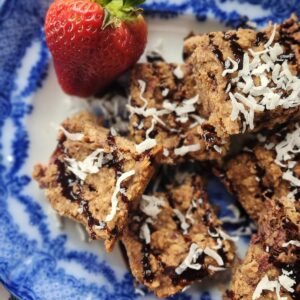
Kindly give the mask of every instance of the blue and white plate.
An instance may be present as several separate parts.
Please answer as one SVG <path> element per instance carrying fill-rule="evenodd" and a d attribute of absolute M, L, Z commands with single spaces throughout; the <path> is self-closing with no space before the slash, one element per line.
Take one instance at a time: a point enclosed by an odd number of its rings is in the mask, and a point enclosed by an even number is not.
<path fill-rule="evenodd" d="M 51 59 L 45 43 L 43 28 L 43 21 L 49 0 L 0 0 L 0 282 L 14 295 L 20 299 L 67 300 L 126 299 L 154 299 L 154 295 L 148 294 L 141 296 L 142 291 L 134 287 L 133 280 L 117 247 L 112 254 L 105 254 L 102 242 L 87 242 L 81 228 L 70 221 L 60 220 L 52 211 L 42 192 L 31 178 L 32 166 L 38 162 L 46 162 L 55 146 L 56 126 L 84 101 L 70 98 L 62 92 L 57 82 Z M 279 22 L 294 12 L 300 14 L 300 0 L 294 0 L 162 0 L 152 1 L 148 0 L 145 5 L 149 26 L 149 39 L 148 50 L 158 49 L 169 62 L 181 62 L 182 39 L 191 32 L 205 32 L 255 23 L 260 27 L 270 20 Z M 217 181 L 211 181 L 210 186 L 211 200 L 221 206 L 221 215 L 228 231 L 242 236 L 237 244 L 241 256 L 245 250 L 251 229 L 235 205 L 234 201 Z M 187 300 L 194 299 L 219 299 L 227 281 L 221 276 L 217 282 L 208 281 L 196 285 L 182 294 L 177 295 L 173 299 Z"/>

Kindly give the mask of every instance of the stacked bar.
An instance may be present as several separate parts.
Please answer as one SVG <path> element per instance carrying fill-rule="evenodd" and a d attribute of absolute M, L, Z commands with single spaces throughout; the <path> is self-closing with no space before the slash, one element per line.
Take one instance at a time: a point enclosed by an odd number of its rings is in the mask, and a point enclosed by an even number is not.
<path fill-rule="evenodd" d="M 208 202 L 205 181 L 201 176 L 189 175 L 181 185 L 173 184 L 168 186 L 166 192 L 143 196 L 138 209 L 132 212 L 129 225 L 122 238 L 129 259 L 130 267 L 135 278 L 146 286 L 159 297 L 166 297 L 174 294 L 182 290 L 188 285 L 205 277 L 211 276 L 215 273 L 224 270 L 232 265 L 235 256 L 232 238 L 222 230 L 221 223 L 217 218 L 212 207 Z"/>
<path fill-rule="evenodd" d="M 300 57 L 300 27 L 298 19 L 294 16 L 280 25 L 270 25 L 265 29 L 258 32 L 248 29 L 241 29 L 222 32 L 215 32 L 191 37 L 185 41 L 184 54 L 187 64 L 191 67 L 194 81 L 196 85 L 195 89 L 199 96 L 202 106 L 202 114 L 208 117 L 207 124 L 213 128 L 217 138 L 225 139 L 229 136 L 247 132 L 257 132 L 265 128 L 272 129 L 279 125 L 300 117 L 300 81 L 299 77 L 300 69 L 299 65 Z"/>
<path fill-rule="evenodd" d="M 186 65 L 169 64 L 162 62 L 154 62 L 156 63 L 139 64 L 133 69 L 131 80 L 131 98 L 128 107 L 131 113 L 130 120 L 130 133 L 137 145 L 137 149 L 141 152 L 154 147 L 158 145 L 163 147 L 163 155 L 159 163 L 174 164 L 183 161 L 184 158 L 191 158 L 199 160 L 216 160 L 222 158 L 226 153 L 229 147 L 229 140 L 214 139 L 213 141 L 209 132 L 203 133 L 202 125 L 206 117 L 202 112 L 202 103 L 199 96 L 195 90 L 195 84 L 191 75 L 191 68 Z M 210 139 L 210 147 L 205 141 Z"/>
<path fill-rule="evenodd" d="M 154 172 L 155 168 L 153 162 L 159 153 L 159 148 L 141 154 L 136 153 L 134 144 L 126 139 L 115 135 L 108 130 L 100 126 L 97 118 L 88 113 L 81 113 L 63 122 L 58 139 L 58 144 L 47 166 L 39 165 L 35 166 L 33 177 L 37 180 L 41 188 L 46 189 L 46 195 L 52 206 L 60 215 L 74 219 L 84 225 L 91 239 L 104 239 L 107 251 L 111 250 L 115 242 L 121 234 L 128 221 L 128 209 L 132 202 L 139 200 Z"/>

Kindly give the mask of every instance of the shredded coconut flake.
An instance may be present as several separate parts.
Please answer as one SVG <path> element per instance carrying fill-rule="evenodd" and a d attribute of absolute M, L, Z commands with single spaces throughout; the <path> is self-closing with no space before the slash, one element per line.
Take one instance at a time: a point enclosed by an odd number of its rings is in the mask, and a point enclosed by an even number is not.
<path fill-rule="evenodd" d="M 279 288 L 280 290 L 279 282 L 276 280 L 271 282 L 266 274 L 260 281 L 256 287 L 256 288 L 252 296 L 252 300 L 255 300 L 261 297 L 262 292 L 265 290 L 271 291 L 271 292 Z"/>
<path fill-rule="evenodd" d="M 162 92 L 162 96 L 165 97 L 168 95 L 169 91 L 168 87 L 167 89 L 166 87 Z"/>
<path fill-rule="evenodd" d="M 160 117 L 170 113 L 175 112 L 177 116 L 177 121 L 184 123 L 189 120 L 189 115 L 191 112 L 195 112 L 196 108 L 195 105 L 198 101 L 199 97 L 198 95 L 190 99 L 187 99 L 183 101 L 178 105 L 174 103 L 171 103 L 166 99 L 163 104 L 163 109 L 159 110 L 155 108 L 148 108 L 148 102 L 144 95 L 146 88 L 146 83 L 141 80 L 138 81 L 140 88 L 140 98 L 145 104 L 141 107 L 134 107 L 129 103 L 127 106 L 131 114 L 136 114 L 141 115 L 145 117 L 152 117 L 151 123 L 151 127 L 146 131 L 146 139 L 142 142 L 136 146 L 136 151 L 140 154 L 147 150 L 151 149 L 157 145 L 157 143 L 155 139 L 149 137 L 150 134 L 154 129 L 157 123 L 161 124 L 163 126 L 173 132 L 177 129 L 168 128 L 164 121 Z M 144 122 L 142 125 L 144 126 Z M 140 127 L 140 123 L 138 127 Z"/>
<path fill-rule="evenodd" d="M 291 272 L 285 271 L 287 270 L 282 269 L 282 273 L 278 278 L 278 279 L 273 280 L 269 280 L 268 276 L 266 275 L 262 278 L 256 287 L 256 288 L 252 296 L 252 300 L 256 300 L 256 299 L 260 298 L 264 290 L 275 292 L 278 300 L 287 300 L 287 297 L 281 297 L 280 292 L 281 287 L 288 291 L 288 292 L 292 293 L 294 292 L 294 288 L 293 287 L 296 283 L 296 281 L 288 276 L 288 275 L 292 274 L 292 270 Z"/>
<path fill-rule="evenodd" d="M 180 225 L 183 232 L 183 234 L 187 234 L 188 230 L 190 226 L 186 221 L 186 219 L 184 215 L 177 209 L 173 209 L 173 210 L 175 214 L 178 218 L 181 224 Z"/>
<path fill-rule="evenodd" d="M 276 145 L 275 149 L 277 154 L 276 159 L 276 163 L 281 166 L 285 167 L 285 166 L 284 162 L 293 159 L 297 153 L 300 153 L 300 128 L 299 124 L 296 124 L 296 129 L 292 132 L 287 134 L 284 140 L 278 144 Z"/>
<path fill-rule="evenodd" d="M 193 209 L 197 207 L 198 203 L 197 204 L 197 200 L 194 199 L 194 201 L 193 199 L 186 213 L 185 218 L 189 220 L 192 223 L 190 224 L 194 224 Z"/>
<path fill-rule="evenodd" d="M 147 223 L 146 222 L 141 226 L 140 233 L 140 238 L 144 240 L 146 244 L 150 244 L 151 240 L 151 235 L 149 227 Z"/>
<path fill-rule="evenodd" d="M 156 139 L 148 138 L 147 139 L 140 143 L 141 144 L 136 145 L 136 150 L 138 154 L 140 154 L 155 147 L 157 144 Z"/>
<path fill-rule="evenodd" d="M 184 74 L 182 70 L 180 65 L 179 65 L 174 69 L 173 73 L 178 79 L 182 79 L 184 78 Z"/>
<path fill-rule="evenodd" d="M 175 111 L 178 116 L 182 116 L 181 115 L 193 112 L 197 109 L 196 108 L 194 105 L 198 102 L 199 96 L 200 95 L 197 95 L 190 99 L 184 100 L 183 99 L 182 103 L 175 108 Z"/>
<path fill-rule="evenodd" d="M 222 75 L 223 77 L 227 75 L 228 74 L 230 74 L 236 72 L 238 69 L 238 63 L 231 58 L 229 57 L 226 61 L 224 65 L 229 67 L 223 71 Z M 232 67 L 230 70 L 230 66 L 232 63 Z"/>
<path fill-rule="evenodd" d="M 99 221 L 101 222 L 97 223 L 99 224 L 94 226 L 95 230 L 101 230 L 105 229 L 106 225 L 105 222 Z"/>
<path fill-rule="evenodd" d="M 283 274 L 278 277 L 278 280 L 282 287 L 291 293 L 295 292 L 293 287 L 296 283 L 296 281 L 288 276 L 286 275 L 288 274 Z"/>
<path fill-rule="evenodd" d="M 74 175 L 80 179 L 80 180 L 85 181 L 86 178 L 88 174 L 97 174 L 102 166 L 104 149 L 97 149 L 94 151 L 82 161 L 77 161 L 73 158 L 66 157 L 65 160 L 68 164 L 68 165 L 67 169 L 71 171 Z"/>
<path fill-rule="evenodd" d="M 298 106 L 300 103 L 300 79 L 296 76 L 292 75 L 289 69 L 288 62 L 288 57 L 282 56 L 284 49 L 278 42 L 274 44 L 274 40 L 276 32 L 276 24 L 268 41 L 264 46 L 265 50 L 256 52 L 251 49 L 244 53 L 243 62 L 243 68 L 239 71 L 237 62 L 230 58 L 225 63 L 225 69 L 222 76 L 236 72 L 236 76 L 232 77 L 227 86 L 226 91 L 230 98 L 232 106 L 231 120 L 234 121 L 242 114 L 244 118 L 243 127 L 245 132 L 247 125 L 250 129 L 254 129 L 254 116 L 257 111 L 273 110 L 280 106 L 286 109 Z M 276 62 L 284 61 L 280 64 Z M 254 78 L 258 78 L 255 82 Z"/>
<path fill-rule="evenodd" d="M 151 123 L 151 127 L 147 129 L 146 134 L 146 139 L 142 142 L 140 144 L 136 145 L 136 151 L 140 154 L 155 147 L 157 144 L 156 140 L 152 138 L 149 137 L 150 133 L 154 130 L 156 122 L 155 119 L 152 119 Z"/>
<path fill-rule="evenodd" d="M 120 191 L 121 187 L 121 183 L 127 179 L 135 174 L 135 172 L 136 171 L 132 170 L 122 174 L 117 180 L 115 189 L 111 199 L 112 207 L 111 206 L 111 211 L 106 217 L 105 221 L 108 222 L 112 220 L 117 212 L 118 200 L 117 196 Z"/>
<path fill-rule="evenodd" d="M 223 243 L 221 239 L 219 238 L 217 238 L 216 241 L 217 241 L 217 245 L 216 245 L 212 247 L 214 250 L 218 250 L 222 248 L 223 248 Z"/>
<path fill-rule="evenodd" d="M 224 264 L 224 262 L 222 258 L 217 252 L 212 249 L 208 247 L 207 247 L 204 249 L 204 253 L 209 256 L 213 258 L 218 264 L 219 266 L 223 266 Z"/>
<path fill-rule="evenodd" d="M 145 213 L 148 216 L 152 218 L 157 218 L 158 215 L 161 211 L 161 209 L 165 204 L 164 200 L 155 196 L 142 195 L 142 200 L 140 206 L 141 211 Z"/>
<path fill-rule="evenodd" d="M 113 127 L 111 127 L 110 130 L 112 136 L 117 136 L 118 134 L 115 128 Z"/>
<path fill-rule="evenodd" d="M 216 150 L 215 151 L 221 154 L 222 152 L 222 148 L 216 145 L 215 145 L 212 147 Z"/>
<path fill-rule="evenodd" d="M 135 290 L 134 291 L 136 294 L 142 296 L 143 298 L 146 294 L 141 288 L 135 287 Z"/>
<path fill-rule="evenodd" d="M 169 150 L 166 148 L 164 148 L 163 151 L 163 156 L 168 157 L 169 155 Z"/>
<path fill-rule="evenodd" d="M 72 141 L 81 141 L 83 139 L 84 135 L 83 133 L 71 133 L 64 128 L 65 127 L 60 126 L 59 129 L 63 132 L 67 139 L 71 140 Z"/>
<path fill-rule="evenodd" d="M 188 127 L 191 128 L 203 123 L 204 119 L 192 113 L 196 111 L 196 105 L 199 99 L 199 95 L 196 95 L 190 99 L 183 100 L 180 104 L 172 103 L 168 100 L 163 101 L 163 109 L 159 110 L 153 107 L 148 107 L 148 102 L 144 95 L 146 88 L 146 83 L 142 80 L 138 80 L 140 91 L 140 98 L 145 104 L 141 107 L 135 107 L 131 105 L 131 100 L 127 105 L 131 117 L 134 114 L 140 115 L 146 118 L 151 116 L 151 127 L 147 130 L 146 135 L 146 139 L 136 146 L 136 150 L 139 154 L 154 147 L 158 144 L 155 139 L 148 137 L 158 123 L 164 127 L 168 130 L 173 133 L 179 131 L 175 128 L 169 128 L 161 118 L 163 116 L 172 113 L 176 113 L 176 121 L 183 123 L 185 123 L 191 119 L 197 121 Z M 183 156 L 188 152 L 197 151 L 200 149 L 200 145 L 192 145 L 179 148 L 174 151 L 175 155 Z M 138 123 L 136 127 L 140 130 L 144 127 L 144 123 L 142 120 L 139 125 Z M 165 96 L 169 92 L 168 88 L 162 92 Z M 179 74 L 180 66 L 173 71 Z M 164 151 L 164 156 L 168 156 L 170 154 L 166 151 Z"/>
<path fill-rule="evenodd" d="M 174 151 L 175 155 L 182 156 L 183 156 L 190 152 L 195 152 L 200 150 L 200 145 L 198 144 L 194 144 L 192 145 L 182 146 L 178 148 L 175 148 Z"/>
<path fill-rule="evenodd" d="M 298 122 L 295 130 L 287 134 L 284 140 L 283 140 L 275 146 L 276 156 L 275 162 L 281 167 L 285 169 L 282 178 L 285 180 L 290 182 L 292 186 L 300 187 L 300 179 L 294 175 L 293 170 L 297 163 L 294 159 L 299 152 L 300 154 L 300 127 Z"/>
<path fill-rule="evenodd" d="M 78 214 L 82 214 L 83 212 L 83 206 L 81 206 L 77 208 L 77 212 Z"/>
<path fill-rule="evenodd" d="M 239 240 L 239 237 L 235 236 L 235 237 L 229 235 L 222 230 L 220 229 L 217 230 L 221 237 L 225 240 L 230 240 L 235 242 Z"/>
<path fill-rule="evenodd" d="M 267 143 L 267 145 L 266 143 L 264 147 L 268 150 L 270 150 L 274 148 L 275 144 L 273 143 Z"/>
<path fill-rule="evenodd" d="M 292 183 L 294 185 L 300 187 L 300 179 L 294 176 L 292 171 L 288 170 L 285 172 L 284 172 L 282 177 L 283 179 L 288 181 Z"/>
<path fill-rule="evenodd" d="M 245 217 L 241 217 L 241 215 L 240 211 L 237 207 L 232 204 L 231 204 L 226 207 L 233 213 L 233 218 L 232 216 L 228 216 L 220 218 L 221 221 L 225 223 L 236 224 L 241 223 L 245 221 Z"/>
<path fill-rule="evenodd" d="M 266 44 L 264 46 L 266 49 L 271 46 L 274 40 L 276 32 L 276 28 L 277 26 L 275 23 L 270 37 Z"/>
<path fill-rule="evenodd" d="M 215 266 L 211 265 L 210 266 L 209 264 L 208 269 L 215 272 L 227 270 L 225 269 L 227 268 Z"/>
<path fill-rule="evenodd" d="M 182 123 L 186 123 L 189 119 L 191 113 L 196 111 L 195 103 L 196 105 L 200 96 L 198 94 L 190 99 L 183 100 L 180 104 L 172 103 L 167 100 L 166 99 L 163 103 L 163 108 L 169 113 L 173 112 L 178 116 L 176 120 Z"/>
<path fill-rule="evenodd" d="M 193 128 L 204 123 L 205 122 L 205 118 L 199 116 L 194 114 L 190 114 L 190 118 L 194 119 L 195 121 L 195 122 L 191 124 L 189 128 Z"/>
<path fill-rule="evenodd" d="M 203 252 L 203 250 L 197 247 L 199 246 L 193 242 L 190 247 L 189 252 L 187 256 L 184 260 L 175 270 L 176 274 L 180 275 L 181 274 L 187 269 L 190 268 L 190 269 L 199 270 L 201 269 L 201 265 L 198 263 L 196 263 L 196 262 L 199 257 Z"/>
<path fill-rule="evenodd" d="M 144 93 L 146 88 L 146 84 L 143 80 L 139 80 L 140 90 L 140 98 L 144 103 L 145 104 L 141 107 L 135 107 L 130 104 L 130 100 L 127 105 L 127 109 L 129 110 L 131 116 L 134 114 L 141 115 L 145 117 L 151 117 L 157 122 L 166 127 L 166 124 L 161 120 L 160 116 L 170 113 L 166 110 L 159 110 L 159 111 L 155 108 L 148 108 L 148 102 L 146 98 L 144 97 Z"/>
<path fill-rule="evenodd" d="M 296 247 L 300 247 L 300 241 L 295 240 L 291 240 L 287 242 L 282 244 L 282 247 L 288 247 L 290 245 L 295 245 Z"/>
<path fill-rule="evenodd" d="M 217 232 L 212 232 L 209 226 L 208 230 L 208 234 L 212 237 L 219 237 L 219 233 L 216 231 Z"/>

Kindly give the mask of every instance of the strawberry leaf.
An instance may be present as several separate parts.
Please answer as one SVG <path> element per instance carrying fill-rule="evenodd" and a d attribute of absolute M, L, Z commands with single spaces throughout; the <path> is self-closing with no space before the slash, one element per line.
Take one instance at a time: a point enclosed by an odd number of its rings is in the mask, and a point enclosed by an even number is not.
<path fill-rule="evenodd" d="M 108 3 L 104 5 L 104 7 L 109 13 L 111 19 L 113 19 L 114 20 L 109 20 L 108 24 L 114 23 L 118 25 L 116 21 L 117 20 L 133 20 L 141 13 L 141 9 L 134 7 L 144 2 L 144 0 L 95 0 L 97 1 L 101 1 L 106 2 Z M 106 25 L 107 27 L 107 22 Z"/>
<path fill-rule="evenodd" d="M 144 3 L 146 1 L 144 0 L 124 0 L 124 4 L 123 7 L 125 8 L 129 8 L 133 7 L 132 8 L 140 5 Z"/>

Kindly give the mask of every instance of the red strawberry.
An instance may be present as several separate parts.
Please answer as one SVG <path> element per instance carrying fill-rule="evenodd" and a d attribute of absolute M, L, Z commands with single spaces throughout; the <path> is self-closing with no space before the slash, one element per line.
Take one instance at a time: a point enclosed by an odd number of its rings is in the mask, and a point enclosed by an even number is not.
<path fill-rule="evenodd" d="M 139 58 L 143 52 L 147 41 L 147 26 L 143 17 L 135 6 L 144 2 L 143 0 L 56 0 L 50 7 L 47 13 L 45 24 L 46 40 L 53 57 L 56 73 L 60 84 L 62 88 L 66 93 L 83 97 L 90 96 L 101 91 L 117 77 L 133 65 Z"/>

